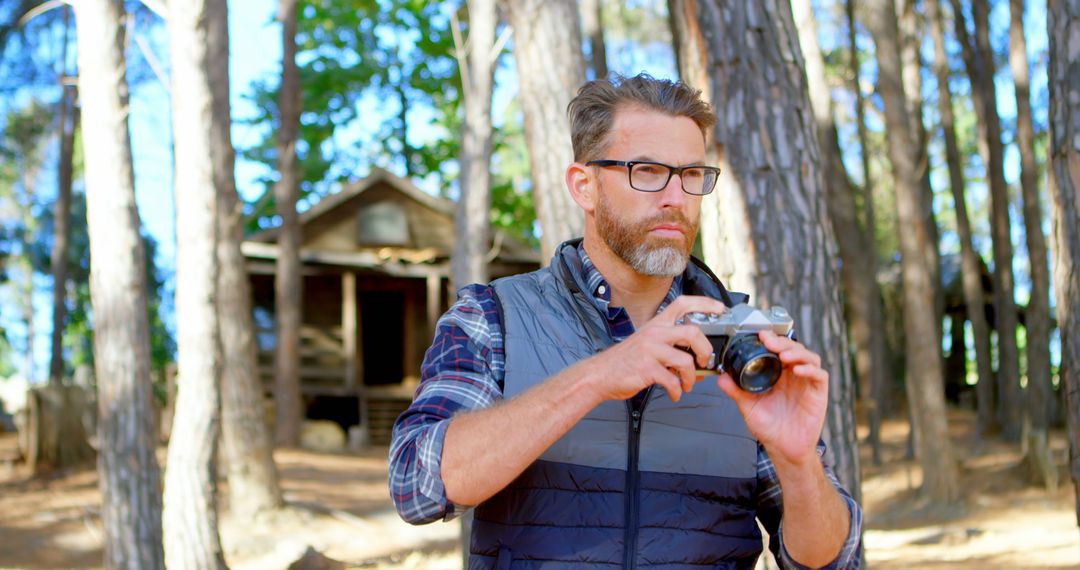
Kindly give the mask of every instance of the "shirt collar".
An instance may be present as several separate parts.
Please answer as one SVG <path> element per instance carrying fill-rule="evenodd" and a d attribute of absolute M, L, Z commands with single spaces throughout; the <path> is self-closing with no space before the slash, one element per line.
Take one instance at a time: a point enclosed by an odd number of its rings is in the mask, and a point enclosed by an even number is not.
<path fill-rule="evenodd" d="M 582 278 L 596 305 L 607 315 L 612 316 L 612 312 L 618 308 L 610 306 L 611 300 L 611 294 L 610 285 L 591 260 L 586 251 L 583 240 L 577 247 L 577 252 L 581 261 Z M 665 298 L 658 309 L 658 313 L 663 310 L 682 293 L 683 275 L 679 274 L 674 278 Z"/>

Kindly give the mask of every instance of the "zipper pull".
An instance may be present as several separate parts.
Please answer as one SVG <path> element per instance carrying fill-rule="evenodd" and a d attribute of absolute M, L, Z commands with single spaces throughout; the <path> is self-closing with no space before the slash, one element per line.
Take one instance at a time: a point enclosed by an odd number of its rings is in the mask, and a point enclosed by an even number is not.
<path fill-rule="evenodd" d="M 632 429 L 636 432 L 640 431 L 641 415 L 641 411 L 637 410 L 631 410 L 632 425 Z"/>

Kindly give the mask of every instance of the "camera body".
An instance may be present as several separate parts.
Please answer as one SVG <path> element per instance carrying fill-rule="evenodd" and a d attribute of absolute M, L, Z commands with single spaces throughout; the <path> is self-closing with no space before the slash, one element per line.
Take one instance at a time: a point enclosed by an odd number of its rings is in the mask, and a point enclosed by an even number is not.
<path fill-rule="evenodd" d="M 705 373 L 729 373 L 741 389 L 754 393 L 762 393 L 770 389 L 780 377 L 782 366 L 778 356 L 765 348 L 758 337 L 760 331 L 769 330 L 778 335 L 794 339 L 794 321 L 785 308 L 776 306 L 766 310 L 760 310 L 744 303 L 735 306 L 723 314 L 693 312 L 684 316 L 683 323 L 698 326 L 711 343 L 713 350 Z"/>

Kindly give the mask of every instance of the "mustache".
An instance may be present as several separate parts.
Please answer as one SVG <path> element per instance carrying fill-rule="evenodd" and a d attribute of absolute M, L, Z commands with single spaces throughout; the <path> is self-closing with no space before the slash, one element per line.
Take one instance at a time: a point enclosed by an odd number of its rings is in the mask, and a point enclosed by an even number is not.
<path fill-rule="evenodd" d="M 693 224 L 685 215 L 678 211 L 672 211 L 663 213 L 648 219 L 642 222 L 641 226 L 646 228 L 664 224 L 676 225 L 685 231 L 689 232 L 689 230 L 696 228 L 696 224 Z"/>

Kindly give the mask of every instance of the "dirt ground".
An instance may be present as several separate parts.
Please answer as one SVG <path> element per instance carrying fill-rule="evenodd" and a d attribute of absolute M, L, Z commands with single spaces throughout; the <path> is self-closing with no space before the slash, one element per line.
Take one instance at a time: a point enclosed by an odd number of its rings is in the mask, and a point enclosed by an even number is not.
<path fill-rule="evenodd" d="M 1054 492 L 1024 485 L 1019 449 L 994 440 L 976 442 L 971 413 L 951 412 L 950 425 L 962 462 L 963 503 L 948 507 L 928 504 L 916 495 L 922 473 L 916 463 L 905 459 L 907 424 L 896 420 L 885 425 L 883 466 L 872 466 L 868 447 L 861 448 L 864 475 L 863 500 L 866 515 L 865 545 L 870 568 L 892 569 L 1080 568 L 1080 538 L 1074 513 L 1074 497 L 1065 467 L 1067 449 L 1063 433 L 1053 433 L 1052 448 L 1062 481 Z M 400 522 L 387 497 L 386 448 L 376 448 L 364 453 L 335 455 L 286 450 L 276 454 L 290 511 L 253 521 L 222 517 L 222 540 L 229 565 L 235 569 L 268 570 L 283 569 L 309 546 L 353 568 L 438 570 L 460 568 L 457 522 L 413 527 Z M 16 458 L 14 436 L 0 434 L 0 568 L 53 569 L 101 567 L 103 535 L 96 472 L 86 469 L 38 479 L 28 478 Z"/>

